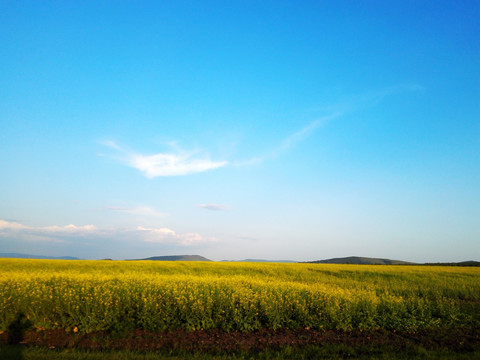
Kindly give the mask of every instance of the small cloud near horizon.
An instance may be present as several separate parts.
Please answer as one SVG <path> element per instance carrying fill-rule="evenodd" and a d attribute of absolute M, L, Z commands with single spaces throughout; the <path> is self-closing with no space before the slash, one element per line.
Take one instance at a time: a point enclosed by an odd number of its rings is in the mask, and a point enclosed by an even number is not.
<path fill-rule="evenodd" d="M 106 209 L 117 212 L 135 215 L 145 216 L 160 217 L 164 217 L 167 215 L 165 214 L 160 212 L 148 206 L 123 207 L 121 206 L 106 206 L 105 209 Z"/>
<path fill-rule="evenodd" d="M 197 206 L 203 209 L 214 211 L 228 211 L 232 209 L 230 206 L 222 204 L 198 204 Z"/>
<path fill-rule="evenodd" d="M 218 240 L 214 238 L 208 238 L 204 237 L 197 233 L 189 233 L 179 234 L 172 230 L 168 228 L 147 228 L 140 226 L 137 229 L 137 231 L 146 235 L 144 240 L 148 242 L 161 243 L 177 243 L 186 246 L 199 244 L 211 242 L 215 242 Z"/>

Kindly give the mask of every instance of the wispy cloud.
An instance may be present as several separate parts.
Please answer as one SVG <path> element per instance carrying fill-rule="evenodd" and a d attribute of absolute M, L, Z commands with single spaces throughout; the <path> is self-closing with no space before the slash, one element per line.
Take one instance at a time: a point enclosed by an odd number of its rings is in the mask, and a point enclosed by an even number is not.
<path fill-rule="evenodd" d="M 107 206 L 106 209 L 117 212 L 129 214 L 134 215 L 144 216 L 157 217 L 163 217 L 167 215 L 154 209 L 148 206 L 123 207 L 117 206 Z"/>
<path fill-rule="evenodd" d="M 312 121 L 302 128 L 293 133 L 284 139 L 278 146 L 263 154 L 246 160 L 234 162 L 235 166 L 248 166 L 263 163 L 264 161 L 273 159 L 289 151 L 307 138 L 320 127 L 326 125 L 331 121 L 342 117 L 348 114 L 359 110 L 363 108 L 374 106 L 380 102 L 386 97 L 400 93 L 416 91 L 424 91 L 423 87 L 417 84 L 403 84 L 401 85 L 387 87 L 378 91 L 370 92 L 359 95 L 352 96 L 345 101 L 338 104 L 326 107 L 322 109 L 316 109 L 329 113 Z"/>
<path fill-rule="evenodd" d="M 239 167 L 259 164 L 276 158 L 286 153 L 304 141 L 318 129 L 333 120 L 369 107 L 375 106 L 387 97 L 401 93 L 423 91 L 424 87 L 417 84 L 401 84 L 347 97 L 345 101 L 318 109 L 310 109 L 316 112 L 321 111 L 326 114 L 308 123 L 282 140 L 278 145 L 263 153 L 245 160 L 233 161 L 232 165 Z M 216 169 L 230 165 L 228 160 L 216 161 L 211 160 L 208 155 L 197 151 L 185 151 L 179 148 L 175 142 L 168 143 L 172 151 L 153 154 L 143 154 L 119 145 L 113 141 L 105 141 L 101 143 L 115 151 L 115 155 L 109 156 L 124 164 L 140 171 L 148 178 L 188 175 Z M 221 210 L 212 208 L 209 210 Z"/>
<path fill-rule="evenodd" d="M 186 246 L 203 245 L 218 241 L 215 238 L 203 236 L 197 233 L 178 233 L 171 229 L 163 227 L 157 228 L 152 228 L 140 227 L 129 229 L 103 228 L 99 228 L 93 225 L 77 226 L 72 224 L 64 226 L 53 225 L 51 226 L 38 227 L 25 225 L 21 223 L 5 221 L 0 219 L 0 237 L 7 237 L 11 239 L 19 239 L 29 241 L 58 242 L 73 242 L 79 239 L 88 240 L 92 242 L 104 239 L 116 239 L 114 238 L 127 239 L 130 241 L 150 242 Z"/>
<path fill-rule="evenodd" d="M 176 176 L 187 175 L 216 169 L 227 165 L 228 161 L 211 161 L 207 155 L 201 155 L 196 151 L 188 152 L 177 149 L 173 152 L 169 152 L 146 155 L 135 151 L 123 148 L 113 141 L 107 141 L 102 144 L 112 149 L 117 151 L 117 155 L 112 157 L 124 164 L 140 171 L 148 178 L 152 178 L 166 176 Z"/>
<path fill-rule="evenodd" d="M 258 241 L 258 239 L 254 237 L 248 236 L 236 236 L 235 239 L 243 240 L 252 241 L 256 241 L 254 242 Z"/>
<path fill-rule="evenodd" d="M 386 87 L 378 90 L 363 92 L 363 93 L 346 96 L 343 100 L 331 105 L 318 108 L 313 108 L 308 110 L 316 112 L 321 111 L 329 113 L 341 113 L 342 115 L 346 115 L 368 108 L 375 106 L 382 102 L 385 98 L 399 94 L 406 93 L 424 91 L 425 89 L 422 85 L 411 83 L 413 84 L 402 84 Z"/>
<path fill-rule="evenodd" d="M 198 207 L 208 210 L 215 211 L 227 211 L 231 210 L 231 207 L 227 205 L 221 204 L 199 204 Z"/>
<path fill-rule="evenodd" d="M 299 130 L 293 133 L 286 138 L 276 147 L 267 152 L 262 155 L 251 158 L 246 160 L 234 162 L 236 166 L 247 166 L 259 164 L 267 160 L 270 160 L 276 158 L 282 154 L 286 153 L 309 136 L 318 128 L 326 124 L 330 121 L 334 119 L 338 118 L 344 114 L 340 112 L 337 112 L 318 118 L 316 120 L 312 121 L 305 126 Z"/>

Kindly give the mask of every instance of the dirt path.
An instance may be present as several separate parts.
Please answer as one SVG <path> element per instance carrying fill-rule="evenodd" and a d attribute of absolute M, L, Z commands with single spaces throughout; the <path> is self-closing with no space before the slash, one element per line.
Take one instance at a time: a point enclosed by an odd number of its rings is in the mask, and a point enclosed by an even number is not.
<path fill-rule="evenodd" d="M 250 333 L 211 331 L 198 331 L 188 332 L 183 330 L 158 333 L 149 333 L 142 331 L 133 331 L 124 336 L 117 336 L 104 332 L 85 334 L 68 333 L 62 330 L 33 330 L 26 333 L 24 344 L 28 345 L 54 348 L 151 350 L 167 349 L 193 351 L 222 351 L 226 352 L 245 351 L 259 351 L 267 349 L 276 349 L 286 346 L 296 346 L 338 344 L 356 347 L 386 346 L 401 350 L 409 346 L 421 346 L 427 349 L 441 349 L 464 352 L 480 349 L 480 332 L 472 329 L 462 329 L 434 330 L 409 333 L 378 331 L 353 331 L 349 332 L 335 331 L 295 330 L 281 329 L 279 330 L 262 330 Z M 6 343 L 7 334 L 3 332 L 0 336 L 0 343 Z"/>

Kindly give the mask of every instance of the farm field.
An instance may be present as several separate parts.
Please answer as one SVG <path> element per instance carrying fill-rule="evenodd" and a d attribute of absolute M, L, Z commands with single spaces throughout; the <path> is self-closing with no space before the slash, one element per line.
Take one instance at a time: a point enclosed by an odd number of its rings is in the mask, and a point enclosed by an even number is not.
<path fill-rule="evenodd" d="M 402 333 L 402 339 L 420 337 L 421 341 L 429 340 L 430 334 L 439 341 L 430 344 L 432 349 L 443 342 L 442 337 L 448 333 L 452 334 L 446 341 L 453 350 L 478 351 L 478 338 L 474 329 L 480 329 L 480 269 L 455 267 L 340 265 L 312 264 L 112 261 L 77 261 L 0 259 L 0 331 L 4 335 L 17 314 L 24 313 L 34 326 L 26 335 L 30 342 L 48 346 L 47 336 L 68 337 L 79 341 L 60 341 L 58 347 L 68 347 L 82 342 L 92 348 L 112 347 L 112 342 L 101 343 L 106 337 L 127 338 L 133 334 L 138 338 L 150 338 L 165 345 L 175 349 L 174 334 L 191 339 L 189 347 L 195 348 L 195 341 L 228 348 L 228 334 L 238 334 L 233 337 L 237 346 L 241 338 L 248 338 L 246 351 L 259 346 L 252 340 L 259 333 L 270 340 L 283 333 L 287 344 L 295 343 L 300 346 L 329 342 L 338 343 L 338 337 L 344 337 L 343 345 L 349 346 L 348 334 L 355 334 L 356 338 L 383 338 Z M 378 341 L 387 346 L 399 346 L 399 339 L 386 341 Z M 271 343 L 266 339 L 265 346 L 282 346 L 282 341 Z M 460 338 L 467 333 L 468 340 Z M 127 342 L 127 348 L 136 342 Z M 460 344 L 453 344 L 457 337 Z M 464 350 L 462 341 L 468 345 Z"/>

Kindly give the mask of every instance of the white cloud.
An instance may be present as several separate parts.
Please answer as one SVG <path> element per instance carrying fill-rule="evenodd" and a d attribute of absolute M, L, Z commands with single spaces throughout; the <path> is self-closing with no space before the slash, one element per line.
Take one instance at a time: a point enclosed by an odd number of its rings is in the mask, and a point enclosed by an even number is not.
<path fill-rule="evenodd" d="M 0 233 L 1 231 L 12 230 L 17 230 L 29 228 L 24 225 L 16 222 L 10 222 L 5 220 L 1 220 L 0 218 Z"/>
<path fill-rule="evenodd" d="M 227 205 L 221 204 L 199 204 L 198 207 L 209 210 L 216 211 L 226 211 L 231 210 L 231 207 Z"/>
<path fill-rule="evenodd" d="M 159 217 L 163 217 L 166 215 L 163 213 L 159 212 L 156 210 L 148 206 L 125 207 L 114 206 L 107 206 L 106 209 L 118 212 L 130 214 L 135 215 L 146 216 Z"/>
<path fill-rule="evenodd" d="M 206 238 L 196 233 L 191 233 L 179 234 L 172 230 L 167 228 L 147 228 L 139 226 L 137 229 L 140 233 L 143 233 L 145 241 L 153 242 L 166 243 L 178 243 L 185 246 L 211 242 L 215 242 L 217 240 L 214 238 Z"/>
<path fill-rule="evenodd" d="M 78 226 L 71 224 L 64 226 L 58 226 L 56 225 L 43 227 L 39 227 L 35 228 L 31 227 L 29 229 L 31 230 L 43 232 L 47 234 L 49 233 L 54 234 L 71 234 L 82 235 L 98 231 L 97 228 L 93 225 Z"/>
<path fill-rule="evenodd" d="M 57 242 L 70 242 L 78 240 L 79 238 L 91 241 L 97 241 L 103 239 L 113 239 L 117 238 L 122 240 L 148 242 L 160 243 L 187 246 L 206 244 L 217 241 L 215 238 L 205 237 L 197 233 L 178 233 L 173 230 L 166 228 L 151 228 L 139 227 L 132 229 L 100 228 L 93 225 L 78 226 L 71 224 L 64 226 L 53 225 L 41 227 L 29 226 L 16 222 L 11 222 L 0 219 L 0 237 L 5 237 L 30 241 Z"/>
<path fill-rule="evenodd" d="M 198 156 L 196 152 L 185 152 L 180 150 L 170 153 L 160 153 L 148 155 L 125 149 L 121 147 L 113 141 L 108 141 L 103 144 L 123 154 L 115 158 L 126 165 L 134 168 L 140 171 L 148 178 L 152 178 L 164 176 L 176 176 L 187 175 L 202 172 L 219 168 L 228 164 L 228 161 L 211 161 L 207 155 Z"/>
<path fill-rule="evenodd" d="M 71 224 L 64 226 L 57 226 L 57 225 L 41 227 L 28 226 L 17 222 L 11 222 L 0 219 L 0 237 L 16 238 L 20 238 L 24 240 L 31 241 L 56 242 L 64 242 L 65 238 L 78 237 L 84 238 L 97 233 L 98 229 L 92 225 L 78 226 Z"/>
<path fill-rule="evenodd" d="M 42 227 L 37 227 L 29 226 L 19 223 L 0 220 L 0 234 L 10 232 L 23 232 L 43 234 L 45 235 L 52 234 L 52 235 L 59 234 L 84 234 L 89 232 L 93 232 L 98 229 L 93 225 L 78 226 L 71 224 L 64 226 L 57 226 L 57 225 Z"/>

